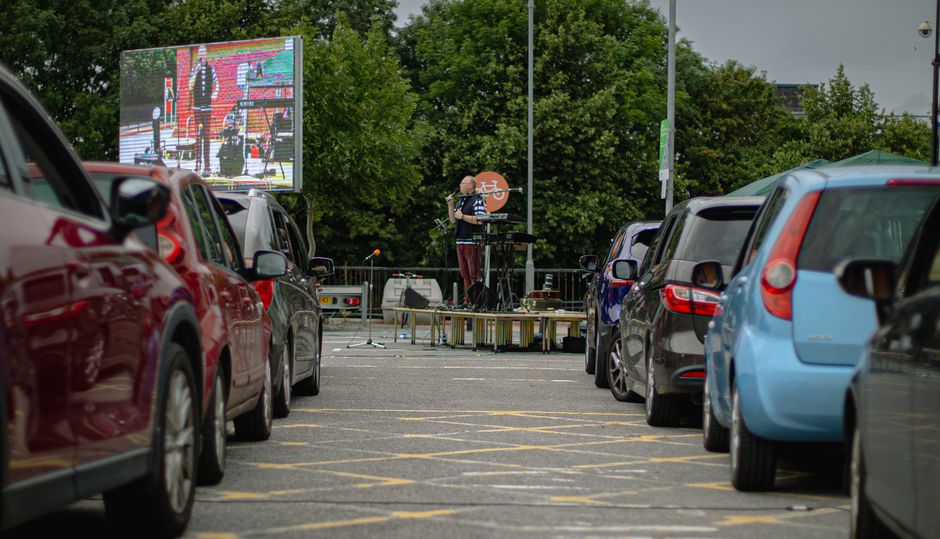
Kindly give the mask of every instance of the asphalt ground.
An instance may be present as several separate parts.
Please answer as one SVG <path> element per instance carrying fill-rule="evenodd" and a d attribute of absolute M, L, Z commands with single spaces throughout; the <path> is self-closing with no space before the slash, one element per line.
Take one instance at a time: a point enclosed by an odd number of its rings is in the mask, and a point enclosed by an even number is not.
<path fill-rule="evenodd" d="M 317 397 L 295 397 L 290 417 L 276 421 L 272 439 L 261 444 L 229 441 L 226 477 L 215 487 L 200 487 L 187 536 L 205 539 L 323 537 L 688 537 L 834 538 L 848 535 L 849 501 L 841 491 L 841 455 L 826 448 L 790 448 L 779 470 L 775 492 L 739 493 L 729 485 L 728 455 L 705 452 L 694 417 L 682 429 L 652 428 L 645 424 L 642 404 L 618 403 L 607 390 L 595 388 L 579 354 L 473 351 L 468 348 L 431 347 L 427 330 L 418 330 L 419 344 L 393 343 L 392 329 L 377 325 L 373 340 L 389 345 L 389 349 L 347 348 L 348 344 L 365 341 L 365 332 L 334 328 L 325 335 L 322 391 Z M 100 499 L 87 500 L 14 531 L 13 536 L 32 537 L 68 528 L 71 536 L 105 536 L 107 531 Z"/>

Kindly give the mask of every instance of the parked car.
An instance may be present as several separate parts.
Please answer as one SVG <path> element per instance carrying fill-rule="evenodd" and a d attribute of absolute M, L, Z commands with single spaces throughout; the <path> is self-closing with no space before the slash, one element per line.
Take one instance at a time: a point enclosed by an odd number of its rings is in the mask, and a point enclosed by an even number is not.
<path fill-rule="evenodd" d="M 803 170 L 788 174 L 771 194 L 750 231 L 727 286 L 709 330 L 706 348 L 707 381 L 703 409 L 703 437 L 706 450 L 727 451 L 730 427 L 731 481 L 738 490 L 767 490 L 774 487 L 777 442 L 840 442 L 843 438 L 843 396 L 865 342 L 877 327 L 873 302 L 850 295 L 841 290 L 832 271 L 843 258 L 878 257 L 898 262 L 930 202 L 940 191 L 936 173 L 915 167 L 873 167 Z M 704 262 L 701 267 L 713 266 L 710 272 L 719 270 L 714 262 Z"/>
<path fill-rule="evenodd" d="M 199 479 L 202 484 L 217 484 L 224 476 L 226 420 L 233 420 L 236 434 L 240 439 L 257 441 L 269 439 L 273 417 L 272 363 L 268 355 L 270 347 L 270 321 L 264 311 L 262 299 L 249 283 L 285 275 L 287 262 L 281 252 L 259 251 L 253 256 L 254 263 L 246 268 L 239 246 L 219 204 L 210 193 L 207 185 L 197 174 L 185 170 L 106 163 L 85 163 L 85 167 L 102 193 L 108 193 L 117 177 L 152 177 L 167 186 L 171 194 L 167 216 L 158 223 L 158 242 L 160 256 L 179 273 L 193 297 L 200 326 L 205 377 L 203 386 L 204 412 L 202 450 L 200 454 Z"/>
<path fill-rule="evenodd" d="M 322 352 L 322 313 L 319 300 L 317 279 L 332 274 L 334 267 L 332 259 L 321 257 L 307 258 L 307 246 L 296 224 L 284 209 L 270 194 L 252 189 L 248 194 L 223 192 L 216 193 L 226 213 L 248 263 L 258 250 L 273 250 L 283 253 L 289 261 L 287 273 L 279 278 L 257 281 L 253 284 L 264 299 L 267 312 L 272 322 L 272 356 L 276 361 L 275 371 L 277 383 L 274 405 L 275 417 L 286 417 L 289 413 L 293 385 L 301 395 L 318 395 L 321 382 L 320 372 Z"/>
<path fill-rule="evenodd" d="M 652 250 L 647 256 L 638 272 L 625 274 L 618 270 L 620 278 L 638 277 L 623 303 L 618 337 L 622 339 L 622 365 L 611 365 L 612 375 L 629 395 L 637 396 L 636 384 L 644 388 L 646 422 L 652 426 L 677 426 L 690 402 L 699 402 L 704 378 L 704 338 L 708 323 L 718 303 L 718 294 L 693 284 L 692 268 L 701 260 L 717 260 L 728 269 L 733 264 L 752 220 L 762 201 L 762 197 L 693 198 L 677 205 L 664 220 Z"/>
<path fill-rule="evenodd" d="M 585 348 L 585 371 L 595 375 L 594 382 L 597 387 L 610 388 L 615 398 L 622 401 L 629 397 L 619 384 L 612 384 L 610 366 L 619 364 L 608 359 L 612 353 L 620 357 L 620 342 L 611 338 L 618 328 L 622 300 L 633 284 L 632 280 L 614 278 L 613 273 L 614 262 L 620 260 L 633 260 L 638 266 L 647 252 L 659 226 L 659 222 L 629 222 L 621 227 L 612 241 L 602 265 L 597 255 L 583 255 L 579 262 L 582 269 L 590 273 L 590 281 L 585 298 L 585 306 L 587 325 Z"/>
<path fill-rule="evenodd" d="M 177 274 L 131 232 L 140 227 L 152 227 L 166 212 L 169 190 L 151 179 L 120 177 L 113 182 L 109 212 L 67 142 L 45 112 L 5 68 L 0 65 L 0 314 L 0 411 L 6 430 L 0 441 L 0 527 L 5 530 L 86 497 L 103 493 L 108 520 L 129 534 L 145 530 L 156 536 L 178 536 L 186 529 L 192 508 L 197 467 L 201 394 L 196 390 L 203 377 L 198 324 L 189 292 Z"/>
<path fill-rule="evenodd" d="M 849 484 L 852 502 L 851 538 L 888 537 L 885 527 L 901 537 L 935 538 L 940 525 L 940 434 L 940 268 L 940 202 L 935 201 L 899 265 L 882 258 L 842 262 L 835 271 L 844 290 L 850 294 L 875 301 L 881 325 L 866 347 L 844 399 L 844 431 L 850 458 Z"/>

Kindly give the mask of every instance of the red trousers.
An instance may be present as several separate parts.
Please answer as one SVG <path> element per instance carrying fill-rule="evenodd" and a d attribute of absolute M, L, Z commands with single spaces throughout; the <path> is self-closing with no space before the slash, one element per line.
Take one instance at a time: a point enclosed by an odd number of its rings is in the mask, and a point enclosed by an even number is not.
<path fill-rule="evenodd" d="M 467 291 L 473 283 L 481 278 L 481 260 L 482 246 L 478 244 L 457 244 L 457 256 L 460 272 L 464 285 L 464 303 L 469 304 L 469 297 Z"/>

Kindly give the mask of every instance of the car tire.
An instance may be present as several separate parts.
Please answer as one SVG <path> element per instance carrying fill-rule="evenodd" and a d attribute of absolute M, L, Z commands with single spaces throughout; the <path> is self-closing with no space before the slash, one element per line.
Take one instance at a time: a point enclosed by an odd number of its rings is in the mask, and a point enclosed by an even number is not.
<path fill-rule="evenodd" d="M 199 470 L 198 479 L 200 485 L 216 485 L 222 480 L 225 470 L 226 444 L 226 402 L 223 373 L 221 366 L 216 369 L 206 415 L 203 421 L 203 443 L 199 461 Z"/>
<path fill-rule="evenodd" d="M 608 377 L 608 358 L 607 346 L 602 342 L 600 327 L 600 320 L 598 319 L 595 328 L 595 359 L 594 382 L 595 386 L 599 388 L 605 389 L 609 388 Z"/>
<path fill-rule="evenodd" d="M 168 347 L 166 375 L 158 392 L 159 400 L 156 407 L 158 427 L 154 430 L 158 435 L 154 441 L 154 454 L 157 466 L 152 475 L 135 482 L 104 493 L 106 516 L 112 526 L 131 535 L 139 535 L 142 530 L 153 536 L 176 537 L 182 534 L 188 524 L 193 506 L 197 474 L 197 451 L 199 438 L 196 384 L 191 366 L 185 350 L 174 342 Z"/>
<path fill-rule="evenodd" d="M 290 412 L 292 391 L 292 367 L 288 348 L 286 345 L 282 347 L 281 373 L 280 388 L 274 396 L 274 418 L 284 418 L 288 416 Z"/>
<path fill-rule="evenodd" d="M 703 390 L 702 419 L 703 441 L 704 449 L 711 452 L 726 453 L 729 451 L 729 430 L 721 425 L 717 420 L 713 411 L 708 381 L 706 379 Z"/>
<path fill-rule="evenodd" d="M 322 352 L 322 333 L 320 339 L 320 345 L 318 348 L 317 356 L 315 357 L 313 371 L 310 377 L 306 378 L 298 383 L 295 389 L 297 393 L 306 396 L 315 396 L 319 394 L 320 390 L 320 372 Z"/>
<path fill-rule="evenodd" d="M 236 436 L 240 439 L 246 441 L 263 441 L 270 438 L 273 424 L 272 385 L 272 369 L 269 355 L 264 364 L 264 379 L 260 395 L 254 409 L 234 419 Z"/>
<path fill-rule="evenodd" d="M 608 370 L 608 385 L 613 396 L 617 401 L 635 403 L 643 401 L 642 397 L 633 390 L 634 385 L 634 381 L 626 371 L 623 364 L 622 347 L 619 330 L 616 330 L 611 339 L 611 344 L 608 348 L 607 358 Z"/>
<path fill-rule="evenodd" d="M 851 504 L 850 539 L 873 539 L 893 536 L 874 512 L 865 494 L 865 470 L 861 442 L 861 434 L 857 422 L 853 428 L 850 461 L 850 483 L 849 481 Z"/>
<path fill-rule="evenodd" d="M 759 437 L 749 432 L 741 412 L 740 393 L 736 385 L 733 387 L 732 406 L 732 425 L 730 431 L 730 468 L 732 485 L 739 491 L 768 491 L 773 489 L 776 471 L 776 450 L 773 442 Z"/>
<path fill-rule="evenodd" d="M 592 332 L 592 320 L 588 320 L 587 325 L 585 339 L 585 372 L 588 374 L 594 374 L 596 366 L 596 347 L 594 347 L 596 328 L 596 318 L 594 321 L 593 319 L 594 329 Z"/>
<path fill-rule="evenodd" d="M 660 395 L 655 388 L 655 369 L 651 351 L 647 366 L 647 374 L 645 403 L 646 421 L 648 425 L 655 427 L 678 427 L 682 416 L 681 402 L 678 395 Z"/>

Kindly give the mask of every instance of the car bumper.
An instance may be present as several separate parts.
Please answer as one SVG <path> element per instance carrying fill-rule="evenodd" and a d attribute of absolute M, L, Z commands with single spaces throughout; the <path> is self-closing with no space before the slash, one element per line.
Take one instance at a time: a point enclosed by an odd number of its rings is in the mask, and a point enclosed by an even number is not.
<path fill-rule="evenodd" d="M 756 435 L 770 440 L 804 442 L 838 442 L 843 440 L 843 412 L 844 396 L 853 372 L 852 366 L 809 365 L 799 360 L 790 339 L 759 334 L 743 335 L 734 362 L 736 384 L 740 390 L 742 415 L 749 430 Z"/>
<path fill-rule="evenodd" d="M 655 385 L 658 393 L 662 394 L 681 393 L 692 394 L 700 392 L 703 387 L 704 378 L 692 379 L 682 378 L 683 374 L 693 370 L 704 369 L 704 347 L 694 330 L 693 315 L 678 314 L 665 311 L 658 321 L 653 356 Z"/>

